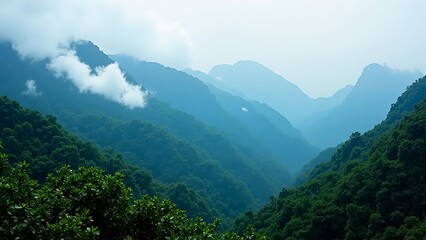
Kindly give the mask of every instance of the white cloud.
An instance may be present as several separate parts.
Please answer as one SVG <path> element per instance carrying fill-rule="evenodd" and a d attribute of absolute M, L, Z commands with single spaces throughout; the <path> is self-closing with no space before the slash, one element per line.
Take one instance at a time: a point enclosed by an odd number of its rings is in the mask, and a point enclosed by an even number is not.
<path fill-rule="evenodd" d="M 190 60 L 192 43 L 184 28 L 179 23 L 170 23 L 157 13 L 148 11 L 144 8 L 142 3 L 134 0 L 41 0 L 37 1 L 27 0 L 0 0 L 0 40 L 11 41 L 14 47 L 22 57 L 34 59 L 52 59 L 49 68 L 58 74 L 66 76 L 83 92 L 89 92 L 102 95 L 131 108 L 144 106 L 146 93 L 138 86 L 129 84 L 124 77 L 117 64 L 112 64 L 103 68 L 97 68 L 95 75 L 91 74 L 90 67 L 81 62 L 69 48 L 70 43 L 81 39 L 92 41 L 108 54 L 123 53 L 143 60 L 160 62 L 168 66 L 177 67 L 185 66 Z"/>
<path fill-rule="evenodd" d="M 57 56 L 61 48 L 67 47 L 71 41 L 80 40 L 91 40 L 107 53 L 123 53 L 143 60 L 160 62 L 166 65 L 174 67 L 186 67 L 191 58 L 192 42 L 186 30 L 177 22 L 169 22 L 157 13 L 148 11 L 142 2 L 134 0 L 61 0 L 40 0 L 36 1 L 30 0 L 0 0 L 0 40 L 12 41 L 21 55 L 28 57 L 43 58 Z"/>
<path fill-rule="evenodd" d="M 42 93 L 37 91 L 36 82 L 35 80 L 28 80 L 25 82 L 26 88 L 26 90 L 22 92 L 22 95 L 33 96 L 40 96 L 41 94 Z"/>
<path fill-rule="evenodd" d="M 246 107 L 241 107 L 241 110 L 244 112 L 248 112 L 248 108 Z"/>
<path fill-rule="evenodd" d="M 141 107 L 145 107 L 145 98 L 147 93 L 141 90 L 141 86 L 129 84 L 126 80 L 117 63 L 111 64 L 105 67 L 97 67 L 93 75 L 89 66 L 81 62 L 73 51 L 67 51 L 52 59 L 48 66 L 50 70 L 54 71 L 57 77 L 63 76 L 69 79 L 79 88 L 80 92 L 88 92 L 100 95 L 126 106 L 130 108 Z"/>

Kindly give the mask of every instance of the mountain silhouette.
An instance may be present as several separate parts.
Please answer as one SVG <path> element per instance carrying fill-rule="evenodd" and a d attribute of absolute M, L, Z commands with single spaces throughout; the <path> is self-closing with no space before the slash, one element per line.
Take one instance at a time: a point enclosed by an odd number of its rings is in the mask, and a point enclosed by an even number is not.
<path fill-rule="evenodd" d="M 345 88 L 345 90 L 339 92 L 332 97 L 312 99 L 307 95 L 297 86 L 261 64 L 254 61 L 239 61 L 232 65 L 218 65 L 212 68 L 208 74 L 215 81 L 210 81 L 212 84 L 221 89 L 232 93 L 244 98 L 267 104 L 279 112 L 296 125 L 301 121 L 312 115 L 313 113 L 331 108 L 341 103 L 350 91 L 350 87 Z"/>
<path fill-rule="evenodd" d="M 348 138 L 355 131 L 363 132 L 373 127 L 386 117 L 391 105 L 406 88 L 411 83 L 423 75 L 419 72 L 414 72 L 394 70 L 388 67 L 377 64 L 370 64 L 364 68 L 362 73 L 353 89 L 347 98 L 342 103 L 331 110 L 322 114 L 317 121 L 308 126 L 301 129 L 307 138 L 314 144 L 321 147 L 333 147 Z"/>

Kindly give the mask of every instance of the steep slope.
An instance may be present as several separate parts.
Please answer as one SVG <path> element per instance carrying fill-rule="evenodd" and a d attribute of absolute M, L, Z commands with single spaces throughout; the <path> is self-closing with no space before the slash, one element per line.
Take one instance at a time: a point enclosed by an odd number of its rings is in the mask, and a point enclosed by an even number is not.
<path fill-rule="evenodd" d="M 314 144 L 321 147 L 327 147 L 334 146 L 346 139 L 351 133 L 356 131 L 363 132 L 371 128 L 385 117 L 390 106 L 405 89 L 408 85 L 421 76 L 420 72 L 407 72 L 394 70 L 377 64 L 372 64 L 364 68 L 364 69 L 354 88 L 350 94 L 342 104 L 333 109 L 320 119 L 310 126 L 301 129 L 307 138 Z"/>
<path fill-rule="evenodd" d="M 201 81 L 185 73 L 172 68 L 168 68 L 156 63 L 140 61 L 123 55 L 110 56 L 115 60 L 140 83 L 148 89 L 153 92 L 156 97 L 179 110 L 190 114 L 207 125 L 212 126 L 227 136 L 231 141 L 237 144 L 233 146 L 243 145 L 246 148 L 253 148 L 255 153 L 259 149 L 256 157 L 264 156 L 268 155 L 267 150 L 255 137 L 251 135 L 248 129 L 236 119 L 221 108 L 214 95 L 210 92 L 208 87 Z"/>
<path fill-rule="evenodd" d="M 232 95 L 209 84 L 210 91 L 215 95 L 217 101 L 224 110 L 232 116 L 240 121 L 247 128 L 250 133 L 258 139 L 273 153 L 284 163 L 293 174 L 297 171 L 311 158 L 319 151 L 311 146 L 310 146 L 298 130 L 294 128 L 288 120 L 267 105 L 259 103 L 255 101 L 248 101 L 240 97 Z M 199 72 L 186 69 L 188 73 L 203 79 L 209 78 L 209 76 Z M 275 166 L 270 167 L 275 168 Z"/>
<path fill-rule="evenodd" d="M 100 150 L 93 144 L 89 142 L 84 142 L 71 135 L 58 124 L 53 116 L 44 116 L 38 112 L 22 108 L 17 102 L 12 101 L 5 97 L 0 97 L 0 134 L 4 149 L 8 154 L 9 161 L 13 165 L 21 161 L 25 161 L 30 164 L 29 173 L 32 178 L 43 184 L 48 174 L 60 168 L 65 165 L 69 165 L 74 170 L 82 166 L 88 167 L 93 166 L 103 169 L 106 174 L 112 174 L 119 171 L 125 175 L 124 182 L 127 186 L 132 188 L 133 198 L 140 198 L 143 194 L 155 195 L 174 199 L 176 192 L 176 186 L 161 184 L 146 171 L 139 168 L 124 161 L 121 155 L 110 151 Z M 177 202 L 178 206 L 186 210 L 191 217 L 201 216 L 208 221 L 212 221 L 216 217 L 220 217 L 213 211 L 207 207 L 205 200 L 196 193 L 183 185 L 180 191 L 183 197 L 193 200 L 185 203 Z"/>
<path fill-rule="evenodd" d="M 150 97 L 148 105 L 144 109 L 139 108 L 129 109 L 117 103 L 108 100 L 101 96 L 79 91 L 70 81 L 63 77 L 57 78 L 45 67 L 49 60 L 35 61 L 28 59 L 20 59 L 9 43 L 2 43 L 0 47 L 0 94 L 9 96 L 17 100 L 22 104 L 43 112 L 56 115 L 61 122 L 66 122 L 68 115 L 63 112 L 76 113 L 90 113 L 106 115 L 119 121 L 143 120 L 158 126 L 177 139 L 195 148 L 198 155 L 197 159 L 210 160 L 217 164 L 206 164 L 214 177 L 209 179 L 221 187 L 223 183 L 231 189 L 235 189 L 234 194 L 242 194 L 240 198 L 232 198 L 228 195 L 219 200 L 215 199 L 212 204 L 216 204 L 218 209 L 220 203 L 222 208 L 229 208 L 223 214 L 227 216 L 234 215 L 243 209 L 247 209 L 264 201 L 276 190 L 262 175 L 247 164 L 226 138 L 215 130 L 204 125 L 189 115 L 175 110 L 168 105 L 161 102 L 154 97 Z M 97 66 L 106 65 L 113 62 L 93 44 L 80 44 L 77 46 L 88 49 L 76 49 L 77 52 L 84 52 L 80 58 L 93 69 Z M 221 192 L 214 189 L 202 187 L 206 194 L 212 192 Z M 232 183 L 221 177 L 231 175 L 236 182 Z M 241 200 L 234 212 L 230 206 Z M 68 125 L 68 129 L 75 132 L 78 127 Z M 190 180 L 192 172 L 185 172 Z M 127 80 L 132 81 L 131 75 L 127 75 Z M 154 157 L 146 160 L 155 161 Z M 33 79 L 32 85 L 27 83 Z M 233 184 L 237 182 L 245 184 Z M 181 180 L 175 178 L 176 182 Z"/>
<path fill-rule="evenodd" d="M 331 161 L 321 164 L 312 170 L 310 177 L 314 178 L 329 171 L 340 169 L 343 163 L 354 158 L 362 158 L 364 153 L 370 148 L 376 139 L 391 129 L 396 124 L 401 121 L 405 115 L 415 110 L 416 106 L 426 97 L 426 76 L 417 80 L 411 85 L 408 88 L 391 107 L 386 119 L 369 131 L 361 135 L 357 132 L 351 135 L 351 139 L 355 139 L 353 150 L 343 144 L 333 156 Z"/>
<path fill-rule="evenodd" d="M 225 233 L 219 232 L 219 220 L 209 223 L 200 218 L 192 219 L 168 200 L 160 200 L 157 196 L 151 197 L 146 195 L 133 201 L 131 191 L 123 181 L 124 177 L 121 173 L 107 174 L 101 169 L 93 167 L 81 167 L 72 170 L 70 166 L 64 166 L 48 175 L 45 182 L 41 185 L 28 174 L 29 163 L 24 161 L 10 167 L 8 156 L 0 142 L 0 206 L 1 211 L 0 220 L 0 239 L 144 239 L 148 240 L 167 239 L 201 239 L 232 240 L 255 239 L 263 240 L 267 238 L 258 234 L 250 227 L 242 237 L 232 233 Z M 180 184 L 177 189 L 183 189 Z"/>
<path fill-rule="evenodd" d="M 294 181 L 294 186 L 298 186 L 306 182 L 309 178 L 311 173 L 314 168 L 322 163 L 329 161 L 335 153 L 338 147 L 334 148 L 330 147 L 322 151 L 310 161 L 306 164 L 304 165 L 302 169 L 297 175 Z"/>
<path fill-rule="evenodd" d="M 273 124 L 282 131 L 282 133 L 291 137 L 295 137 L 305 140 L 303 136 L 299 130 L 293 127 L 291 123 L 282 115 L 274 109 L 270 107 L 266 104 L 258 102 L 253 100 L 249 101 L 242 97 L 238 97 L 242 94 L 233 94 L 230 90 L 224 91 L 222 87 L 216 87 L 220 83 L 215 83 L 215 80 L 208 75 L 200 71 L 189 69 L 184 69 L 185 72 L 199 79 L 207 84 L 212 91 L 213 94 L 219 93 L 223 95 L 227 94 L 235 97 L 234 98 L 241 102 L 241 107 L 244 107 L 246 105 L 251 105 L 257 112 L 261 114 L 265 117 Z M 227 103 L 222 101 L 222 105 L 223 104 Z"/>
<path fill-rule="evenodd" d="M 270 151 L 276 155 L 293 174 L 297 171 L 312 157 L 319 151 L 303 140 L 303 137 L 292 137 L 285 134 L 277 127 L 273 124 L 263 115 L 259 113 L 254 105 L 241 98 L 233 96 L 220 90 L 215 89 L 212 86 L 212 91 L 216 96 L 218 101 L 225 110 L 238 119 L 249 129 L 251 133 L 265 145 Z M 264 106 L 255 105 L 260 109 Z"/>
<path fill-rule="evenodd" d="M 150 124 L 135 120 L 129 122 L 115 121 L 105 116 L 97 114 L 89 114 L 63 113 L 64 124 L 84 138 L 90 139 L 102 146 L 111 147 L 120 152 L 125 159 L 131 163 L 149 170 L 154 177 L 164 183 L 184 183 L 194 189 L 206 200 L 208 204 L 216 209 L 223 217 L 234 216 L 243 210 L 240 206 L 255 206 L 252 194 L 247 186 L 251 184 L 250 189 L 261 192 L 263 185 L 255 182 L 243 182 L 232 175 L 221 167 L 217 162 L 202 158 L 196 148 L 183 141 L 180 141 L 163 130 Z M 225 200 L 229 198 L 240 199 L 236 201 Z M 227 216 L 222 214 L 227 212 Z"/>
<path fill-rule="evenodd" d="M 208 75 L 216 81 L 209 81 L 219 88 L 226 86 L 221 90 L 233 89 L 233 93 L 243 93 L 239 96 L 267 104 L 275 109 L 295 124 L 309 116 L 315 112 L 325 110 L 333 107 L 340 103 L 349 91 L 342 91 L 334 97 L 316 99 L 312 99 L 308 96 L 300 89 L 295 85 L 259 63 L 252 61 L 240 61 L 232 65 L 218 65 L 212 68 Z"/>
<path fill-rule="evenodd" d="M 189 113 L 204 123 L 213 127 L 226 135 L 240 155 L 239 158 L 243 157 L 250 166 L 235 166 L 239 171 L 232 172 L 243 177 L 241 170 L 245 167 L 249 173 L 260 175 L 256 178 L 264 178 L 271 186 L 262 189 L 271 188 L 272 185 L 274 191 L 281 188 L 282 185 L 288 185 L 291 181 L 287 169 L 294 171 L 294 163 L 304 162 L 306 158 L 305 155 L 311 156 L 315 150 L 304 151 L 302 156 L 295 156 L 285 157 L 276 153 L 269 143 L 264 142 L 250 129 L 254 126 L 245 125 L 236 117 L 223 109 L 223 107 L 205 84 L 198 79 L 176 69 L 164 67 L 161 64 L 137 60 L 123 55 L 115 55 L 110 57 L 119 63 L 121 67 L 133 76 L 135 80 L 154 93 L 155 96 L 171 105 L 179 110 Z M 256 176 L 251 175 L 244 178 L 245 183 L 256 182 L 261 190 L 260 182 L 251 180 Z M 273 169 L 274 175 L 266 169 Z"/>
<path fill-rule="evenodd" d="M 329 162 L 316 168 L 317 175 L 313 176 L 311 180 L 299 187 L 291 190 L 283 189 L 279 196 L 272 201 L 256 214 L 249 212 L 236 222 L 236 230 L 248 224 L 252 224 L 273 239 L 423 239 L 426 234 L 426 221 L 424 213 L 426 209 L 426 182 L 423 174 L 426 170 L 426 109 L 425 90 L 426 76 L 413 84 L 398 100 L 389 113 L 387 119 L 374 129 L 363 135 L 353 134 L 350 140 L 343 144 Z M 415 111 L 406 116 L 410 109 Z M 416 108 L 414 105 L 420 101 Z M 402 122 L 397 123 L 400 118 Z"/>

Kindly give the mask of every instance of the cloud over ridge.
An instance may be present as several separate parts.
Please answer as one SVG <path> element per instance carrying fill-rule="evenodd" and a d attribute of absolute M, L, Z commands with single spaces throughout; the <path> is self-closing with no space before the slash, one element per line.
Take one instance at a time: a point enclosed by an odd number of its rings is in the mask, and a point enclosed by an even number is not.
<path fill-rule="evenodd" d="M 56 77 L 60 77 L 63 76 L 72 81 L 75 86 L 82 92 L 87 92 L 100 95 L 130 108 L 140 107 L 144 107 L 146 103 L 145 100 L 147 93 L 141 89 L 141 85 L 133 85 L 127 82 L 122 72 L 117 63 L 113 63 L 103 67 L 97 67 L 93 74 L 89 66 L 81 62 L 74 51 L 68 51 L 59 55 L 51 60 L 51 62 L 46 66 L 55 73 Z"/>
<path fill-rule="evenodd" d="M 134 0 L 54 0 L 40 0 L 36 1 L 28 0 L 0 0 L 0 40 L 12 41 L 16 50 L 23 56 L 41 58 L 56 56 L 60 48 L 68 46 L 70 42 L 81 40 L 89 40 L 95 43 L 102 49 L 110 54 L 120 53 L 148 61 L 156 61 L 174 67 L 181 67 L 189 62 L 191 58 L 192 42 L 186 30 L 179 24 L 175 22 L 170 23 L 157 13 L 145 10 L 142 3 Z"/>
<path fill-rule="evenodd" d="M 120 53 L 144 60 L 161 62 L 166 65 L 177 67 L 185 65 L 191 59 L 191 41 L 185 30 L 178 23 L 170 23 L 156 13 L 144 11 L 140 8 L 141 4 L 133 0 L 93 0 L 89 1 L 81 0 L 41 0 L 37 1 L 27 0 L 0 0 L 0 41 L 11 41 L 22 58 L 38 59 L 52 59 L 48 67 L 58 75 L 62 75 L 68 78 L 78 87 L 81 92 L 88 92 L 102 95 L 109 99 L 120 103 L 130 108 L 141 107 L 145 106 L 146 92 L 141 90 L 141 86 L 131 84 L 127 82 L 117 63 L 101 68 L 94 69 L 96 74 L 91 74 L 91 68 L 80 61 L 76 55 L 70 48 L 70 43 L 82 40 L 89 40 L 94 42 L 104 51 L 111 54 Z M 35 89 L 35 85 L 28 86 Z"/>

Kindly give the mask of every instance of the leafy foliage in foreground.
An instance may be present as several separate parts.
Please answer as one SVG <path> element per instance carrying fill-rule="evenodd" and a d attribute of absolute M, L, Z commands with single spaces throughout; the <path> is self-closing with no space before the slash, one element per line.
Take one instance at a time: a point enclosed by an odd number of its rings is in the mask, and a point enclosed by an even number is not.
<path fill-rule="evenodd" d="M 28 239 L 248 239 L 264 239 L 264 237 L 257 235 L 252 229 L 248 229 L 243 237 L 228 233 L 222 234 L 218 233 L 218 220 L 210 224 L 205 223 L 201 218 L 193 219 L 187 217 L 184 211 L 178 209 L 168 200 L 161 201 L 156 197 L 150 197 L 146 195 L 132 203 L 131 198 L 131 190 L 123 184 L 124 174 L 104 175 L 103 171 L 92 167 L 86 168 L 82 167 L 74 171 L 68 166 L 64 166 L 53 174 L 49 174 L 43 186 L 39 186 L 37 182 L 29 177 L 27 172 L 29 165 L 25 162 L 21 162 L 9 171 L 7 161 L 7 155 L 1 153 L 0 178 L 0 220 L 0 239 L 15 239 L 19 238 Z"/>
<path fill-rule="evenodd" d="M 236 221 L 235 230 L 238 231 L 251 224 L 262 233 L 273 239 L 423 239 L 426 235 L 426 180 L 424 176 L 426 169 L 426 100 L 416 106 L 414 112 L 406 116 L 400 123 L 395 125 L 398 117 L 390 112 L 389 116 L 396 118 L 387 120 L 373 131 L 365 134 L 354 133 L 349 140 L 340 147 L 330 162 L 324 164 L 315 169 L 308 182 L 295 189 L 283 189 L 279 196 L 275 198 L 257 213 L 248 212 L 241 218 Z M 402 113 L 401 109 L 410 109 L 415 102 L 407 103 L 406 99 L 424 98 L 425 94 L 409 95 L 404 94 L 393 107 Z M 414 84 L 416 88 L 425 83 L 426 77 Z M 419 93 L 425 91 L 415 91 L 411 88 L 412 93 Z"/>

